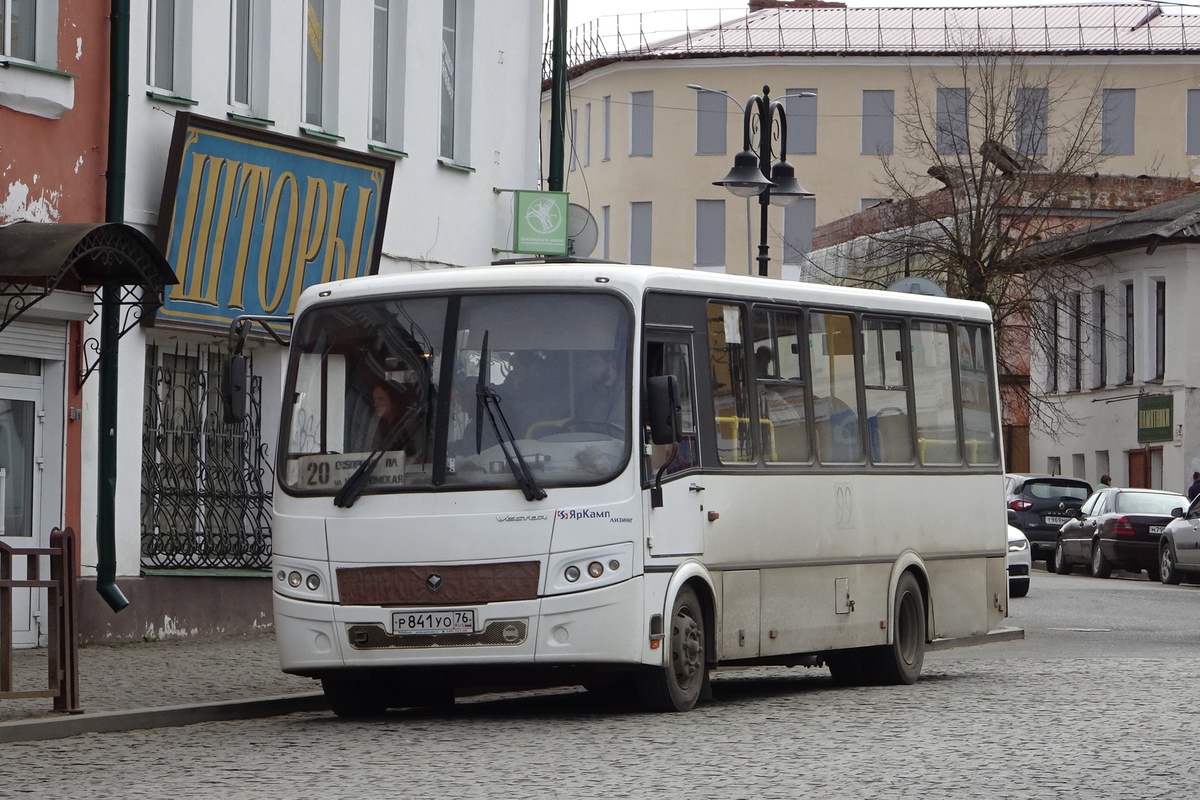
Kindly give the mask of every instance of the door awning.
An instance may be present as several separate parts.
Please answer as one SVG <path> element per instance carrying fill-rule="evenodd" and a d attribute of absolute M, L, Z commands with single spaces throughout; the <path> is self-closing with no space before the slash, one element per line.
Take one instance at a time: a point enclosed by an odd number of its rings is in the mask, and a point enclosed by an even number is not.
<path fill-rule="evenodd" d="M 119 223 L 52 223 L 16 222 L 0 227 L 0 332 L 28 309 L 60 288 L 73 289 L 113 285 L 125 287 L 122 303 L 137 305 L 143 317 L 152 315 L 162 303 L 164 287 L 178 282 L 171 267 L 151 240 L 133 227 Z"/>

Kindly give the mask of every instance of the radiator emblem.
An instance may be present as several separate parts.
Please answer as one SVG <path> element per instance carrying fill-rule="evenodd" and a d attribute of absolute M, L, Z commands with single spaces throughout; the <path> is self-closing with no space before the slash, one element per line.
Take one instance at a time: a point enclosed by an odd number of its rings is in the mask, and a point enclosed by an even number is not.
<path fill-rule="evenodd" d="M 434 593 L 439 592 L 443 584 L 443 579 L 440 575 L 434 574 L 430 574 L 426 580 L 426 585 L 429 590 Z"/>

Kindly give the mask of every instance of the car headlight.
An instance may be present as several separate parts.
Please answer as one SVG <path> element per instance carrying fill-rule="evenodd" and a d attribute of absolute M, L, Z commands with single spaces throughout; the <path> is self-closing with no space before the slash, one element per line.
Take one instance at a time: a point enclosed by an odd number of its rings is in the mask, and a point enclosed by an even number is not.
<path fill-rule="evenodd" d="M 1008 547 L 1010 552 L 1018 552 L 1027 549 L 1029 545 L 1026 539 L 1010 541 Z"/>

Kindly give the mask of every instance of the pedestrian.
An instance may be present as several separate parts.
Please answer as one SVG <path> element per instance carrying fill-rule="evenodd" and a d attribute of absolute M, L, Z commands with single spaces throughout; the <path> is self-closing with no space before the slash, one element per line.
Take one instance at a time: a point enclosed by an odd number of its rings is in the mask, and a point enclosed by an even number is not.
<path fill-rule="evenodd" d="M 1194 471 L 1192 475 L 1192 483 L 1187 490 L 1187 495 L 1189 502 L 1195 499 L 1196 495 L 1200 495 L 1200 471 Z"/>
<path fill-rule="evenodd" d="M 1109 474 L 1105 473 L 1100 476 L 1100 480 L 1096 487 L 1097 490 L 1109 488 L 1111 482 L 1111 478 Z"/>

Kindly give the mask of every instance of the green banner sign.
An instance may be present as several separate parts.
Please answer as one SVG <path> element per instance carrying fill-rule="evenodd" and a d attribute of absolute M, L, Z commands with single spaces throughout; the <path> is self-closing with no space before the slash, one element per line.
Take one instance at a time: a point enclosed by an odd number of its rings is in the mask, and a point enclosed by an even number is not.
<path fill-rule="evenodd" d="M 533 191 L 516 190 L 514 194 L 514 240 L 513 253 L 547 255 L 566 255 L 568 251 L 568 235 L 567 224 L 569 195 L 565 192 Z"/>
<path fill-rule="evenodd" d="M 1138 442 L 1143 444 L 1150 443 L 1172 441 L 1173 437 L 1173 410 L 1174 400 L 1173 395 L 1154 395 L 1138 398 Z"/>

